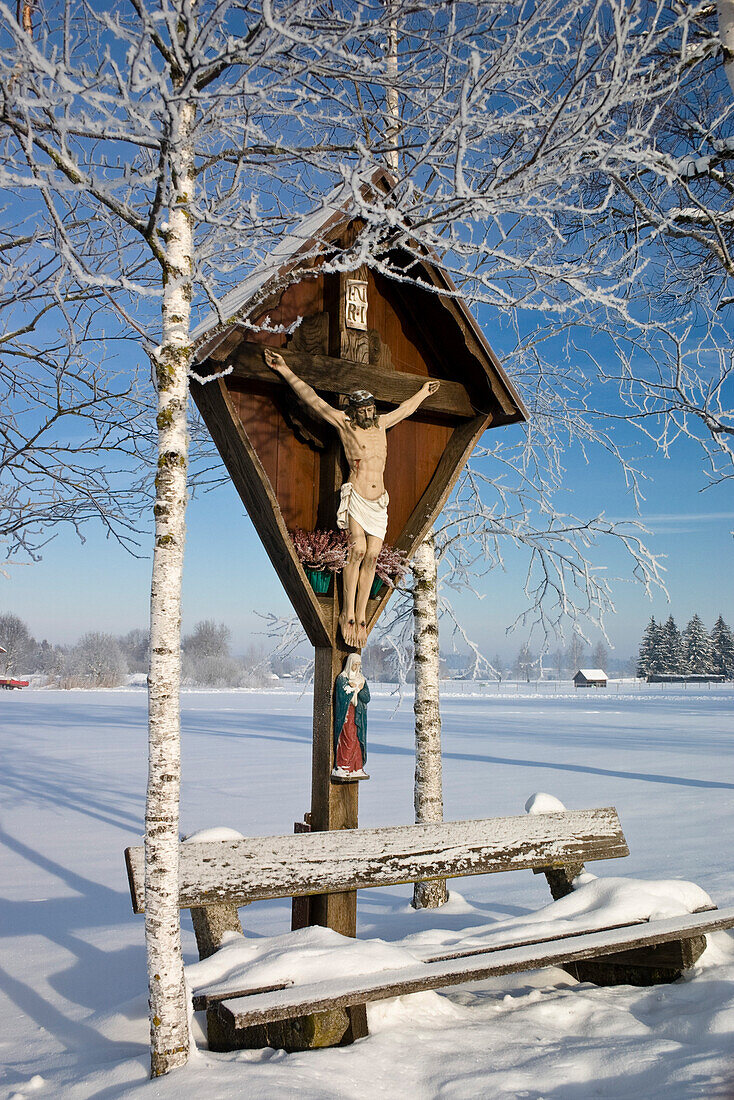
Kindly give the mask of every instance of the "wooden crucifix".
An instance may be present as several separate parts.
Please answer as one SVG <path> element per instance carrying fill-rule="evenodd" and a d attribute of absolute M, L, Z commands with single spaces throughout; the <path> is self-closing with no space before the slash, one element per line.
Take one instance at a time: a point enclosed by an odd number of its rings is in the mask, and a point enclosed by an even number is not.
<path fill-rule="evenodd" d="M 358 822 L 358 782 L 334 783 L 334 690 L 348 654 L 363 646 L 392 593 L 388 586 L 372 599 L 366 583 L 379 537 L 352 516 L 353 559 L 326 595 L 313 591 L 290 537 L 294 528 L 335 530 L 345 483 L 370 506 L 388 493 L 387 542 L 410 555 L 432 526 L 482 431 L 525 419 L 521 401 L 464 302 L 435 258 L 395 253 L 390 262 L 406 268 L 406 279 L 391 280 L 366 266 L 351 272 L 324 271 L 316 260 L 297 271 L 298 257 L 316 249 L 296 236 L 292 256 L 273 277 L 235 290 L 221 305 L 227 323 L 205 322 L 198 331 L 198 375 L 212 381 L 192 382 L 191 391 L 255 527 L 315 651 L 310 828 L 316 831 L 356 827 Z M 311 898 L 307 920 L 352 936 L 356 931 L 356 893 L 350 892 Z M 325 211 L 325 224 L 318 236 L 336 250 L 350 246 L 360 226 L 347 209 Z M 354 391 L 368 391 L 370 400 L 348 404 Z"/>
<path fill-rule="evenodd" d="M 349 477 L 341 486 L 336 521 L 337 527 L 349 531 L 348 558 L 343 570 L 343 605 L 338 619 L 341 636 L 346 645 L 361 649 L 367 642 L 367 604 L 374 579 L 377 560 L 387 531 L 389 497 L 385 489 L 384 474 L 387 458 L 387 431 L 414 413 L 427 398 L 438 391 L 441 382 L 434 380 L 427 382 L 411 397 L 383 416 L 378 416 L 374 395 L 366 390 L 355 390 L 347 397 L 347 410 L 333 407 L 319 397 L 313 388 L 293 373 L 280 354 L 267 347 L 264 353 L 265 361 L 294 391 L 297 396 L 314 414 L 336 430 L 349 467 Z"/>

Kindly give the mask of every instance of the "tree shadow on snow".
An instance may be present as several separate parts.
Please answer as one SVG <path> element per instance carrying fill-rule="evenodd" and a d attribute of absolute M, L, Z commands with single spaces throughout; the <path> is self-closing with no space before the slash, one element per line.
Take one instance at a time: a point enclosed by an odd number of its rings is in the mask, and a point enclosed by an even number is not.
<path fill-rule="evenodd" d="M 696 788 L 702 788 L 734 790 L 734 783 L 708 780 L 702 780 L 685 777 L 602 768 L 596 766 L 497 756 L 449 751 L 444 751 L 442 755 L 443 760 L 517 767 L 547 769 L 553 771 L 587 774 Z M 401 747 L 377 743 L 373 740 L 368 742 L 368 751 L 374 755 L 403 756 L 415 756 L 413 747 Z"/>
<path fill-rule="evenodd" d="M 94 930 L 101 942 L 115 943 L 114 931 L 106 938 L 105 929 L 119 930 L 120 925 L 132 916 L 127 896 L 87 878 L 54 861 L 0 830 L 0 843 L 63 883 L 74 895 L 27 901 L 0 900 L 0 924 L 6 937 L 40 937 L 67 951 L 74 961 L 65 969 L 45 975 L 45 982 L 65 1000 L 94 1012 L 107 1010 L 140 994 L 147 987 L 144 947 L 125 946 L 104 951 L 88 941 L 76 930 Z M 0 989 L 21 1012 L 56 1039 L 66 1050 L 87 1052 L 92 1048 L 103 1058 L 116 1061 L 139 1054 L 139 1048 L 126 1040 L 115 1041 L 100 1034 L 95 1027 L 76 1019 L 67 1006 L 57 1007 L 43 992 L 43 982 L 31 983 L 0 969 Z"/>
<path fill-rule="evenodd" d="M 104 931 L 134 920 L 128 894 L 108 887 L 67 868 L 6 833 L 0 827 L 0 842 L 7 848 L 52 876 L 75 893 L 71 896 L 15 901 L 0 899 L 0 924 L 4 936 L 40 936 L 69 951 L 76 960 L 70 967 L 48 977 L 49 984 L 67 999 L 92 1010 L 101 1010 L 135 996 L 147 983 L 142 937 L 140 948 L 129 946 L 111 950 L 101 950 L 77 934 L 77 929 Z M 41 1020 L 41 1026 L 54 1030 Z"/>
<path fill-rule="evenodd" d="M 257 741 L 310 744 L 312 735 L 310 724 L 302 715 L 273 715 L 265 712 L 229 713 L 215 712 L 212 719 L 205 722 L 184 716 L 183 723 L 186 734 L 220 737 Z M 442 755 L 444 760 L 502 766 L 546 769 L 550 771 L 585 774 L 695 788 L 734 790 L 734 783 L 646 772 L 642 772 L 552 761 L 452 751 L 444 751 Z M 374 755 L 414 757 L 413 745 L 398 746 L 368 736 L 368 752 Z M 639 732 L 636 743 L 639 748 Z"/>
<path fill-rule="evenodd" d="M 312 737 L 311 722 L 302 715 L 280 715 L 264 712 L 229 712 L 213 711 L 207 718 L 200 714 L 193 715 L 182 712 L 182 737 L 193 735 L 209 737 L 219 737 L 249 740 L 260 740 L 301 744 L 310 744 Z"/>
<path fill-rule="evenodd" d="M 93 786 L 77 760 L 44 759 L 40 754 L 25 756 L 7 751 L 0 756 L 0 791 L 4 791 L 2 801 L 7 810 L 14 795 L 19 803 L 34 802 L 53 806 L 61 810 L 79 813 L 109 825 L 140 833 L 143 821 L 145 792 L 134 793 L 122 787 L 107 783 L 103 787 L 95 776 Z"/>

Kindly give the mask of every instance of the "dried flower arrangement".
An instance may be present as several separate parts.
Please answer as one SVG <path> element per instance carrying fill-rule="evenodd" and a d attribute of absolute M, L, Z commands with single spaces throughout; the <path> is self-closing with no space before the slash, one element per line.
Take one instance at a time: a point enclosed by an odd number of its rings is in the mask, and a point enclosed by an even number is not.
<path fill-rule="evenodd" d="M 317 530 L 310 532 L 298 528 L 290 532 L 293 544 L 300 561 L 307 570 L 321 571 L 329 573 L 340 572 L 346 562 L 348 547 L 347 533 L 340 530 Z"/>
<path fill-rule="evenodd" d="M 409 569 L 407 555 L 405 551 L 397 549 L 388 544 L 383 544 L 377 559 L 376 570 L 376 579 L 380 579 L 390 587 L 400 584 Z"/>
<path fill-rule="evenodd" d="M 341 571 L 346 563 L 349 545 L 348 532 L 341 530 L 318 530 L 311 532 L 298 528 L 291 532 L 294 548 L 316 591 L 327 592 L 331 575 Z M 375 577 L 371 594 L 375 597 L 384 583 L 393 588 L 400 583 L 408 570 L 407 553 L 384 543 L 377 558 Z"/>

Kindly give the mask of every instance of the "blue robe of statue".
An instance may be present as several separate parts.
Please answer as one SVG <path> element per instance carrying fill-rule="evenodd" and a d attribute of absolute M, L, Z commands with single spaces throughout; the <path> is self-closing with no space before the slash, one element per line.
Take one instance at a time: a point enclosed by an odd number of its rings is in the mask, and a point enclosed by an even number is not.
<path fill-rule="evenodd" d="M 340 673 L 337 677 L 335 687 L 334 753 L 336 758 L 339 737 L 346 720 L 349 706 L 352 701 L 353 692 L 349 686 L 348 676 L 344 673 Z M 358 693 L 355 708 L 355 722 L 357 730 L 357 736 L 362 753 L 363 762 L 366 761 L 367 755 L 366 743 L 367 725 L 367 718 L 366 705 L 370 700 L 370 692 L 366 683 Z"/>

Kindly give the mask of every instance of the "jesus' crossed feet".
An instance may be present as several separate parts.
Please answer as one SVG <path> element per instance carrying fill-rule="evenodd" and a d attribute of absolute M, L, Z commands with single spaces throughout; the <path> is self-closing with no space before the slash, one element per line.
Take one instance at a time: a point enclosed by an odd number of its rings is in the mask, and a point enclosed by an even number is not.
<path fill-rule="evenodd" d="M 366 644 L 367 640 L 367 634 L 366 621 L 362 619 L 359 623 L 344 610 L 339 617 L 339 625 L 344 642 L 350 647 L 362 649 Z"/>

